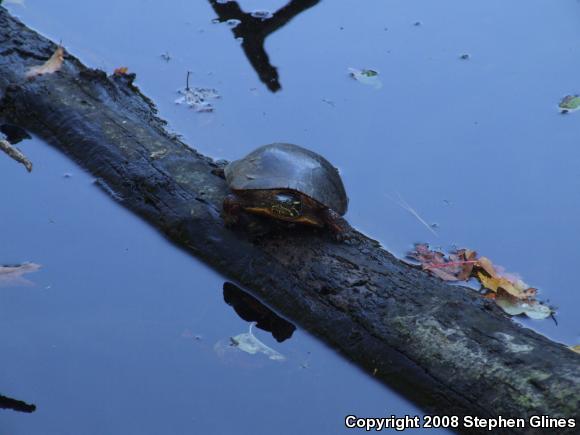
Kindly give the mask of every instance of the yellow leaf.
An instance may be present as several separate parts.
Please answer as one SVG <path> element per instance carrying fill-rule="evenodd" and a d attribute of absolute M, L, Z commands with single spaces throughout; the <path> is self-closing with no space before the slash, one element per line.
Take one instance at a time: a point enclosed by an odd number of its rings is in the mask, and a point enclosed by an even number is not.
<path fill-rule="evenodd" d="M 517 298 L 523 298 L 527 297 L 525 290 L 520 288 L 513 283 L 507 279 L 502 277 L 496 276 L 490 277 L 478 271 L 478 278 L 482 285 L 486 288 L 494 292 L 496 292 L 500 289 Z"/>
<path fill-rule="evenodd" d="M 26 78 L 32 78 L 40 75 L 47 74 L 51 74 L 60 70 L 62 66 L 64 59 L 64 48 L 59 45 L 53 54 L 44 64 L 37 66 L 31 67 L 26 73 Z"/>
<path fill-rule="evenodd" d="M 491 261 L 486 257 L 482 257 L 477 260 L 478 262 L 478 266 L 482 269 L 489 275 L 492 277 L 496 277 L 497 273 Z"/>
<path fill-rule="evenodd" d="M 569 348 L 575 352 L 580 353 L 580 345 L 574 345 L 576 346 L 572 346 Z"/>
<path fill-rule="evenodd" d="M 128 74 L 128 67 L 119 67 L 115 69 L 113 74 L 117 76 L 122 76 Z"/>
<path fill-rule="evenodd" d="M 499 285 L 498 279 L 494 277 L 490 277 L 480 272 L 478 272 L 478 278 L 482 285 L 486 288 L 496 293 Z"/>

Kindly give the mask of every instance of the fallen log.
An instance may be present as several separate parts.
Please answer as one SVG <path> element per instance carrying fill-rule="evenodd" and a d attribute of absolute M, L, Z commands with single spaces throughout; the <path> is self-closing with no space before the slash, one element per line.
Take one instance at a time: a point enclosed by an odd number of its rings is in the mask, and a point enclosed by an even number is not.
<path fill-rule="evenodd" d="M 463 416 L 528 418 L 534 415 L 573 418 L 580 407 L 580 355 L 514 322 L 496 306 L 469 289 L 445 283 L 394 257 L 376 242 L 356 231 L 349 243 L 335 243 L 325 233 L 307 229 L 279 230 L 257 237 L 247 231 L 226 229 L 220 217 L 221 202 L 227 191 L 224 180 L 212 173 L 219 164 L 200 154 L 164 129 L 164 122 L 157 116 L 154 104 L 133 85 L 131 75 L 106 76 L 104 72 L 87 68 L 67 53 L 61 71 L 25 80 L 26 69 L 45 62 L 57 46 L 25 26 L 0 7 L 0 117 L 38 134 L 96 176 L 100 184 L 117 200 L 160 229 L 167 237 L 253 293 L 257 297 L 326 342 L 380 380 L 404 394 L 431 413 Z M 505 433 L 535 433 L 528 425 L 525 429 L 508 429 Z"/>

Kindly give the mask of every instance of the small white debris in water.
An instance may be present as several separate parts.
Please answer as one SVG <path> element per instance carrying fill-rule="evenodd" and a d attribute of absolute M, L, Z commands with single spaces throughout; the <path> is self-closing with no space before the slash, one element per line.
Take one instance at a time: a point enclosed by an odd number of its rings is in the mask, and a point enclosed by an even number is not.
<path fill-rule="evenodd" d="M 186 105 L 198 112 L 211 112 L 215 109 L 208 100 L 220 99 L 220 96 L 216 90 L 212 88 L 186 88 L 186 89 L 178 91 L 179 96 L 175 101 L 176 104 L 180 104 Z"/>
<path fill-rule="evenodd" d="M 271 18 L 273 17 L 273 13 L 269 11 L 265 10 L 256 10 L 252 12 L 251 11 L 251 16 L 255 18 L 258 18 L 262 20 L 266 20 Z"/>

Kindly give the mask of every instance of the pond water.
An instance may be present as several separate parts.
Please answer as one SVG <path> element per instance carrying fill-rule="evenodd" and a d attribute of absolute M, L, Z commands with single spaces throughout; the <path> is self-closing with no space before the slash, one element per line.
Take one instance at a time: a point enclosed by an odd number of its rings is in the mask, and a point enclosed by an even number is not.
<path fill-rule="evenodd" d="M 28 25 L 57 41 L 87 64 L 110 72 L 124 65 L 137 74 L 139 87 L 158 104 L 162 117 L 194 147 L 212 157 L 232 159 L 243 155 L 258 145 L 278 141 L 295 142 L 322 153 L 340 168 L 350 197 L 349 222 L 401 256 L 418 240 L 444 247 L 470 247 L 521 276 L 558 308 L 557 321 L 519 321 L 567 345 L 580 343 L 579 297 L 574 274 L 580 237 L 580 180 L 579 113 L 558 114 L 557 105 L 562 96 L 580 92 L 580 3 L 575 0 L 474 0 L 371 0 L 239 1 L 240 11 L 281 11 L 268 28 L 235 10 L 235 3 L 177 0 L 163 4 L 148 0 L 101 3 L 66 0 L 26 0 L 24 5 L 8 3 L 8 8 Z M 421 411 L 360 371 L 300 329 L 281 344 L 265 331 L 254 330 L 256 337 L 287 358 L 284 362 L 221 352 L 219 346 L 249 327 L 223 299 L 224 279 L 167 242 L 151 228 L 117 205 L 93 184 L 93 178 L 37 138 L 20 145 L 36 166 L 31 175 L 3 155 L 0 164 L 5 195 L 0 204 L 0 264 L 39 262 L 43 269 L 29 277 L 36 285 L 0 287 L 1 394 L 37 404 L 34 414 L 0 411 L 0 434 L 151 434 L 342 433 L 346 414 L 372 416 L 416 414 Z M 174 102 L 190 70 L 190 86 L 215 88 L 222 98 L 213 100 L 213 113 L 198 113 Z M 349 77 L 349 68 L 376 70 L 381 86 L 358 82 Z M 414 207 L 427 223 L 436 225 L 437 237 L 397 203 L 399 196 Z M 257 31 L 276 28 L 263 43 L 271 65 L 265 63 Z M 244 18 L 237 28 L 225 20 Z"/>

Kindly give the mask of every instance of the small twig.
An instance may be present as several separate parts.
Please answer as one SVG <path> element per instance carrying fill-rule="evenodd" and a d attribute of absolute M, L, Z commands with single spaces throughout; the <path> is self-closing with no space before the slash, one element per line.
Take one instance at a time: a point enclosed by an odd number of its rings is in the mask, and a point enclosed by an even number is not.
<path fill-rule="evenodd" d="M 7 155 L 16 161 L 24 165 L 28 172 L 32 172 L 32 164 L 28 158 L 17 148 L 11 144 L 6 140 L 0 138 L 0 150 L 4 151 Z"/>
<path fill-rule="evenodd" d="M 186 91 L 189 91 L 190 90 L 189 83 L 189 79 L 191 72 L 192 71 L 187 71 L 186 80 Z"/>

